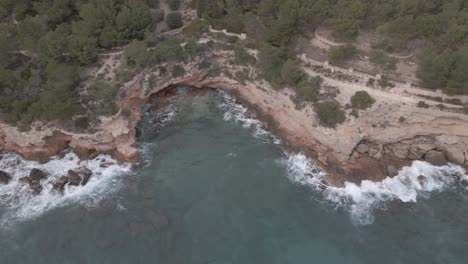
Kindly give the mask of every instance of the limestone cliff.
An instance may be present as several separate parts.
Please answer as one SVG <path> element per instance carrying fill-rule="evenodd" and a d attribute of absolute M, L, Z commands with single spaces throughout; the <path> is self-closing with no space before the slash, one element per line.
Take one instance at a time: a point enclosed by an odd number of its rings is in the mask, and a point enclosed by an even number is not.
<path fill-rule="evenodd" d="M 160 77 L 150 88 L 149 75 L 155 73 L 143 72 L 124 86 L 124 95 L 118 104 L 120 110 L 115 116 L 104 118 L 99 126 L 95 128 L 96 133 L 86 134 L 75 133 L 48 126 L 37 126 L 28 132 L 19 132 L 16 128 L 0 123 L 0 145 L 4 150 L 17 152 L 25 158 L 44 161 L 68 147 L 73 149 L 84 158 L 100 153 L 109 153 L 121 161 L 138 162 L 139 155 L 136 143 L 136 127 L 141 118 L 141 112 L 145 104 L 151 97 L 165 90 L 178 85 L 186 85 L 196 87 L 211 87 L 223 89 L 236 96 L 258 114 L 258 118 L 264 121 L 273 132 L 283 139 L 287 148 L 296 151 L 302 151 L 315 158 L 328 173 L 327 179 L 330 184 L 340 186 L 345 181 L 359 182 L 365 179 L 380 180 L 389 175 L 395 174 L 398 169 L 413 160 L 424 159 L 434 163 L 448 161 L 463 165 L 468 165 L 468 115 L 432 109 L 422 109 L 415 106 L 418 99 L 394 93 L 370 88 L 354 83 L 340 82 L 324 76 L 326 83 L 338 87 L 341 91 L 337 98 L 344 106 L 353 92 L 363 89 L 368 91 L 376 100 L 374 108 L 361 112 L 359 118 L 350 117 L 335 129 L 331 129 L 320 126 L 311 104 L 299 109 L 293 99 L 294 93 L 287 89 L 279 91 L 273 89 L 263 80 L 241 82 L 222 74 L 210 77 L 210 70 L 198 70 L 195 64 L 185 65 L 186 75 L 176 79 Z M 236 71 L 235 67 L 226 67 L 225 71 Z M 320 74 L 309 69 L 309 74 L 314 75 Z"/>

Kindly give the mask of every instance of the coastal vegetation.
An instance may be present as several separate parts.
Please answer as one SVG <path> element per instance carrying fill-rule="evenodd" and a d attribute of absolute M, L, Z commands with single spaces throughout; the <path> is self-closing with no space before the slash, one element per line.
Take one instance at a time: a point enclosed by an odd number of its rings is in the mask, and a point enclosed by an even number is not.
<path fill-rule="evenodd" d="M 351 98 L 351 104 L 353 108 L 357 109 L 364 110 L 371 107 L 374 104 L 375 100 L 375 99 L 370 96 L 366 91 L 357 91 Z"/>
<path fill-rule="evenodd" d="M 383 68 L 384 70 L 389 71 L 396 70 L 397 59 L 389 57 L 384 53 L 381 51 L 373 51 L 370 53 L 369 60 L 370 62 L 375 65 Z"/>
<path fill-rule="evenodd" d="M 347 45 L 344 45 L 332 48 L 329 54 L 329 58 L 330 62 L 334 63 L 338 63 L 348 59 L 355 55 L 358 51 L 356 47 L 350 44 L 345 44 Z"/>
<path fill-rule="evenodd" d="M 182 27 L 183 24 L 182 19 L 180 12 L 172 12 L 166 15 L 166 22 L 170 29 L 176 29 Z"/>
<path fill-rule="evenodd" d="M 0 105 L 1 119 L 9 123 L 26 127 L 35 120 L 68 122 L 77 116 L 98 115 L 107 115 L 115 113 L 114 102 L 117 98 L 118 85 L 130 79 L 137 71 L 150 66 L 168 62 L 176 65 L 201 55 L 211 49 L 228 46 L 235 52 L 236 64 L 253 67 L 276 89 L 288 87 L 294 90 L 301 101 L 318 102 L 322 81 L 305 73 L 295 51 L 298 38 L 320 26 L 331 29 L 336 39 L 353 40 L 363 31 L 376 32 L 381 38 L 381 42 L 372 44 L 376 50 L 370 54 L 370 61 L 386 70 L 393 70 L 396 66 L 396 60 L 385 53 L 406 50 L 416 50 L 419 65 L 418 76 L 425 85 L 432 88 L 443 88 L 448 94 L 468 94 L 468 7 L 464 1 L 411 0 L 372 1 L 362 0 L 192 0 L 189 5 L 196 9 L 198 17 L 189 24 L 179 36 L 162 36 L 158 30 L 157 23 L 165 23 L 167 30 L 179 28 L 184 25 L 181 7 L 185 7 L 180 0 L 165 0 L 165 6 L 158 0 L 84 0 L 80 1 L 60 0 L 0 0 Z M 123 61 L 115 80 L 90 80 L 85 72 L 112 48 L 123 48 Z M 249 38 L 241 43 L 236 36 L 223 36 L 225 40 L 199 45 L 195 38 L 207 30 L 209 25 L 216 29 L 226 29 L 231 32 L 246 33 Z M 357 54 L 357 48 L 349 44 L 331 50 L 329 60 L 337 64 Z M 172 66 L 170 73 L 177 77 L 184 73 L 176 66 Z M 340 106 L 333 108 L 332 103 L 315 109 L 327 108 L 339 113 Z M 245 72 L 231 73 L 241 79 L 247 79 Z M 383 79 L 378 84 L 383 87 L 390 87 L 391 83 Z M 252 56 L 246 49 L 258 50 L 258 56 Z M 210 62 L 203 61 L 199 68 L 210 66 Z M 341 121 L 340 114 L 334 120 Z M 325 120 L 324 124 L 334 124 Z"/>
<path fill-rule="evenodd" d="M 338 102 L 334 101 L 327 101 L 319 103 L 316 106 L 316 111 L 321 125 L 326 127 L 333 128 L 334 128 L 339 124 L 343 123 L 346 119 L 346 113 L 342 110 L 341 106 Z"/>
<path fill-rule="evenodd" d="M 28 124 L 37 119 L 46 120 L 68 120 L 77 113 L 87 111 L 88 105 L 83 105 L 77 89 L 83 77 L 81 73 L 83 68 L 95 62 L 99 51 L 128 43 L 131 40 L 144 38 L 146 31 L 151 30 L 153 23 L 148 3 L 142 0 L 115 1 L 111 0 L 69 1 L 70 0 L 56 1 L 45 0 L 31 1 L 22 0 L 18 1 L 2 0 L 0 4 L 0 59 L 2 63 L 0 67 L 0 109 L 6 121 L 13 124 Z M 98 96 L 88 100 L 93 101 L 101 94 L 88 93 L 87 97 Z"/>

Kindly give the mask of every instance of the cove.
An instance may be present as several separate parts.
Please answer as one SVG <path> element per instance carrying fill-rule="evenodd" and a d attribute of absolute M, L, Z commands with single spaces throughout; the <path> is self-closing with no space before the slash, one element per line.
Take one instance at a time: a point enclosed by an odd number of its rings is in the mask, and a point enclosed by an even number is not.
<path fill-rule="evenodd" d="M 371 213 L 374 218 L 373 224 L 359 225 L 350 217 L 349 208 L 360 204 L 349 202 L 348 207 L 339 206 L 322 192 L 296 182 L 289 168 L 291 160 L 274 138 L 249 120 L 240 120 L 231 105 L 218 92 L 210 91 L 201 97 L 178 96 L 171 105 L 157 112 L 147 110 L 140 126 L 140 146 L 144 155 L 144 165 L 135 172 L 117 177 L 118 185 L 105 183 L 108 188 L 115 188 L 113 192 L 100 192 L 101 199 L 91 205 L 78 202 L 71 202 L 47 211 L 32 219 L 20 221 L 0 230 L 0 262 L 5 263 L 149 263 L 173 264 L 240 263 L 244 264 L 291 263 L 466 263 L 468 259 L 468 197 L 465 189 L 458 187 L 449 188 L 445 191 L 425 194 L 415 203 L 392 202 L 379 204 Z M 5 211 L 14 209 L 0 208 Z"/>

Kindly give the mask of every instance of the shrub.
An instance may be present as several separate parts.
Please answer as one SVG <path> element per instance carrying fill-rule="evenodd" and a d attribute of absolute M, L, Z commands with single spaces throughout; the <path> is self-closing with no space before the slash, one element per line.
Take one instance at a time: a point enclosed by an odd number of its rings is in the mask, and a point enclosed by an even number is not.
<path fill-rule="evenodd" d="M 463 103 L 460 99 L 456 98 L 447 98 L 445 101 L 445 102 L 456 105 L 463 105 Z"/>
<path fill-rule="evenodd" d="M 364 110 L 371 107 L 375 101 L 375 99 L 370 96 L 366 91 L 357 91 L 351 98 L 351 103 L 353 108 Z"/>
<path fill-rule="evenodd" d="M 198 64 L 198 68 L 201 70 L 202 69 L 207 69 L 211 67 L 211 63 L 208 61 L 205 60 L 203 61 L 202 62 Z"/>
<path fill-rule="evenodd" d="M 232 44 L 237 42 L 238 40 L 239 39 L 235 36 L 227 36 L 227 37 L 226 39 L 228 43 Z"/>
<path fill-rule="evenodd" d="M 127 109 L 129 108 L 124 108 L 126 109 L 123 109 L 122 114 L 124 117 L 128 119 L 132 114 L 131 110 Z"/>
<path fill-rule="evenodd" d="M 384 53 L 381 51 L 372 51 L 369 56 L 369 61 L 374 64 L 381 66 L 383 69 L 388 70 L 395 70 L 397 69 L 396 62 L 397 64 L 397 59 L 389 57 Z"/>
<path fill-rule="evenodd" d="M 159 0 L 146 0 L 147 4 L 150 8 L 154 8 L 155 9 L 160 7 L 160 5 Z"/>
<path fill-rule="evenodd" d="M 282 66 L 280 74 L 280 82 L 287 85 L 291 87 L 295 87 L 299 85 L 300 82 L 306 78 L 305 74 L 300 67 L 300 63 L 297 60 L 293 59 L 288 59 Z"/>
<path fill-rule="evenodd" d="M 165 15 L 164 10 L 160 9 L 159 9 L 152 11 L 152 12 L 155 23 L 158 23 L 163 21 L 165 17 Z"/>
<path fill-rule="evenodd" d="M 308 101 L 312 102 L 316 101 L 319 95 L 323 80 L 320 76 L 316 76 L 309 79 L 303 79 L 295 86 L 296 96 L 296 97 L 302 101 Z"/>
<path fill-rule="evenodd" d="M 124 54 L 127 62 L 127 65 L 134 66 L 143 66 L 147 63 L 149 55 L 146 44 L 144 41 L 133 40 L 124 50 Z"/>
<path fill-rule="evenodd" d="M 249 73 L 247 69 L 245 69 L 235 72 L 235 76 L 237 80 L 243 83 L 247 80 L 249 79 Z"/>
<path fill-rule="evenodd" d="M 234 48 L 235 53 L 236 57 L 235 61 L 237 64 L 248 65 L 248 64 L 253 65 L 257 62 L 256 58 L 248 53 L 241 45 L 235 45 Z"/>
<path fill-rule="evenodd" d="M 158 67 L 159 72 L 161 75 L 165 75 L 167 73 L 167 69 L 165 67 L 161 66 Z"/>
<path fill-rule="evenodd" d="M 188 34 L 189 35 L 196 36 L 200 35 L 208 30 L 209 25 L 208 24 L 205 20 L 199 18 L 192 21 L 189 26 L 188 26 L 184 29 L 184 33 Z"/>
<path fill-rule="evenodd" d="M 115 114 L 117 110 L 116 101 L 118 94 L 118 86 L 105 81 L 97 80 L 88 88 L 90 98 L 89 99 L 90 101 L 94 101 L 94 103 L 87 107 L 93 108 L 94 113 L 100 115 L 109 116 Z"/>
<path fill-rule="evenodd" d="M 383 88 L 391 88 L 395 87 L 395 85 L 387 80 L 388 79 L 381 78 L 378 82 L 379 86 L 381 86 Z"/>
<path fill-rule="evenodd" d="M 367 81 L 366 86 L 371 87 L 373 87 L 375 82 L 375 79 L 373 78 L 371 78 Z"/>
<path fill-rule="evenodd" d="M 166 17 L 166 22 L 169 28 L 171 29 L 175 29 L 179 28 L 183 26 L 182 16 L 180 12 L 170 12 Z"/>
<path fill-rule="evenodd" d="M 87 129 L 89 126 L 89 121 L 88 117 L 79 117 L 74 120 L 74 126 L 79 129 Z"/>
<path fill-rule="evenodd" d="M 312 82 L 307 80 L 303 80 L 295 87 L 296 97 L 299 101 L 308 101 L 312 102 L 316 101 L 318 97 L 319 91 L 312 83 Z"/>
<path fill-rule="evenodd" d="M 426 109 L 430 107 L 427 103 L 423 101 L 419 101 L 417 105 L 419 108 L 426 108 Z"/>
<path fill-rule="evenodd" d="M 179 65 L 175 65 L 172 70 L 172 76 L 175 77 L 179 77 L 184 75 L 185 73 L 185 69 L 183 67 Z"/>
<path fill-rule="evenodd" d="M 335 128 L 337 124 L 339 124 L 343 123 L 346 119 L 345 113 L 341 108 L 340 104 L 338 102 L 334 101 L 326 101 L 328 102 L 323 102 L 318 104 L 315 109 L 317 114 L 319 118 L 320 124 L 323 126 L 331 128 Z"/>
<path fill-rule="evenodd" d="M 358 52 L 358 51 L 355 46 L 354 46 L 350 44 L 348 44 L 341 46 L 332 48 L 329 54 L 329 60 L 334 63 L 338 63 L 339 62 L 350 58 Z"/>
<path fill-rule="evenodd" d="M 180 0 L 168 0 L 168 5 L 171 10 L 175 11 L 179 9 L 181 4 Z"/>

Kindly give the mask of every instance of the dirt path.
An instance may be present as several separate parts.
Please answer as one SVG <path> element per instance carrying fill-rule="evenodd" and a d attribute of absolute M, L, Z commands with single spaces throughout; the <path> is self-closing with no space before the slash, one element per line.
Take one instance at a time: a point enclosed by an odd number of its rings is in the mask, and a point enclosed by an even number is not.
<path fill-rule="evenodd" d="M 430 97 L 435 98 L 441 98 L 456 99 L 460 100 L 466 104 L 468 103 L 468 96 L 449 96 L 439 91 L 435 91 L 414 87 L 410 87 L 398 83 L 394 83 L 395 87 L 388 90 L 385 90 L 381 88 L 366 86 L 367 81 L 372 78 L 376 80 L 376 76 L 360 72 L 354 72 L 352 73 L 347 69 L 329 65 L 328 68 L 335 72 L 339 72 L 353 77 L 353 79 L 357 79 L 360 81 L 352 83 L 331 78 L 313 70 L 310 66 L 303 69 L 311 76 L 321 76 L 329 84 L 338 88 L 345 94 L 353 93 L 357 91 L 364 90 L 371 94 L 373 94 L 377 97 L 387 98 L 402 102 L 416 104 L 422 100 L 431 105 L 444 105 L 450 108 L 463 108 L 459 105 L 446 103 L 442 103 L 439 101 L 430 99 Z M 324 66 L 324 63 L 307 57 L 301 56 L 300 58 L 304 63 L 317 66 Z"/>

